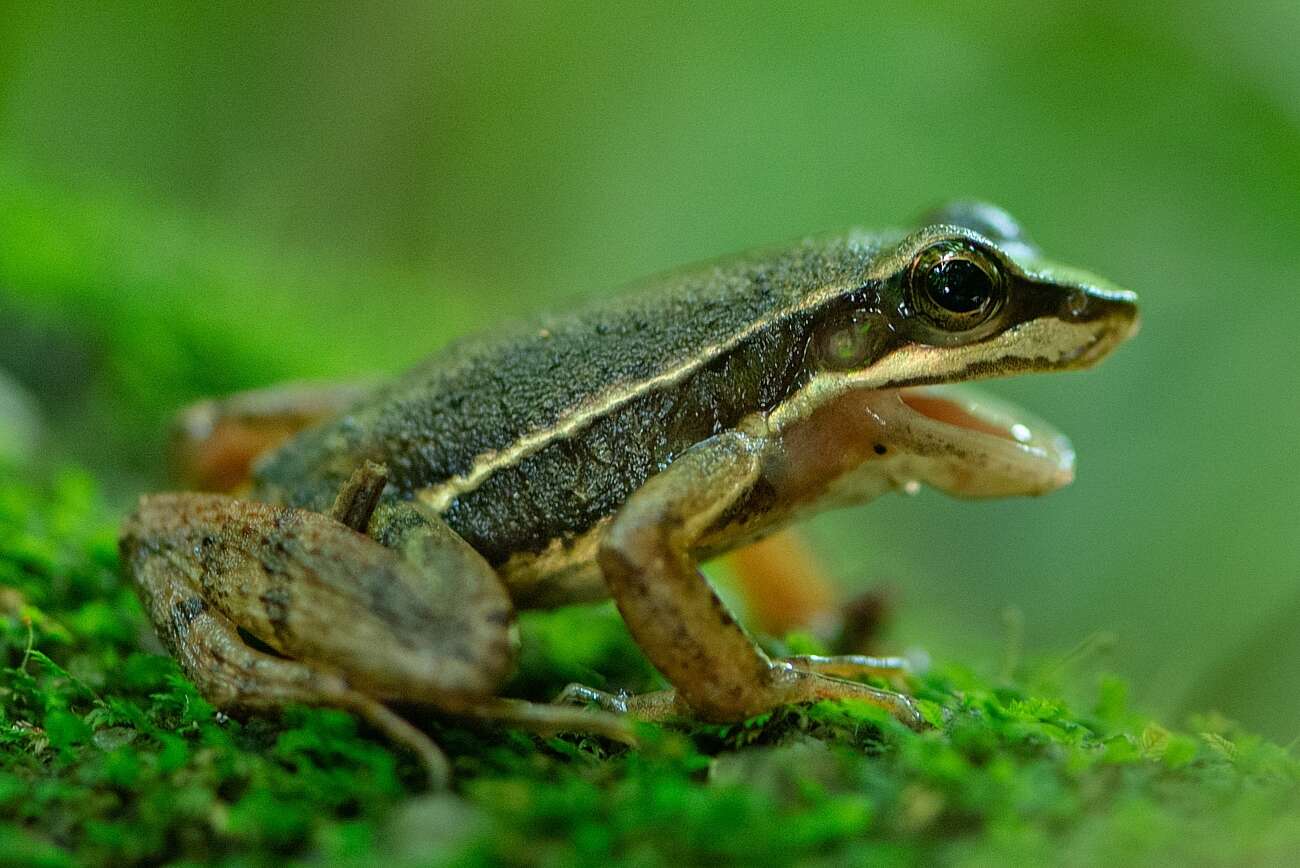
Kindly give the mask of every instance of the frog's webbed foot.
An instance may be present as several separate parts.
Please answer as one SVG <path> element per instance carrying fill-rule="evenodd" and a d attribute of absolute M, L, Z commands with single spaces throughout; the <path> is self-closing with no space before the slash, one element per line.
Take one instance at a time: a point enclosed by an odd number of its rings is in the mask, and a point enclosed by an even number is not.
<path fill-rule="evenodd" d="M 828 699 L 859 699 L 881 707 L 906 724 L 918 728 L 927 725 L 914 702 L 906 696 L 833 676 L 896 672 L 901 661 L 860 657 L 835 658 L 807 657 L 773 661 L 753 642 L 696 568 L 692 552 L 702 534 L 750 489 L 763 472 L 763 442 L 738 432 L 725 432 L 689 450 L 630 497 L 608 531 L 600 552 L 600 565 L 629 629 L 651 661 L 676 689 L 676 696 L 650 699 L 615 697 L 633 715 L 637 706 L 660 711 L 685 707 L 696 717 L 719 722 L 741 720 L 784 705 Z M 585 698 L 609 702 L 593 692 Z M 584 696 L 577 688 L 568 694 L 570 698 Z"/>
<path fill-rule="evenodd" d="M 884 709 L 897 719 L 914 728 L 924 727 L 924 721 L 912 700 L 905 695 L 838 678 L 827 677 L 790 667 L 787 684 L 768 691 L 769 708 L 821 700 L 858 699 Z M 556 704 L 591 705 L 613 714 L 624 714 L 639 720 L 654 722 L 688 720 L 695 716 L 690 704 L 673 688 L 638 694 L 604 691 L 575 683 L 567 686 L 555 700 Z M 779 671 L 783 664 L 777 663 L 774 667 Z"/>
<path fill-rule="evenodd" d="M 884 709 L 901 722 L 918 730 L 926 725 L 914 702 L 905 695 L 854 682 L 791 670 L 788 683 L 768 691 L 765 711 L 783 706 L 825 700 L 857 699 Z M 610 693 L 578 684 L 569 684 L 555 700 L 556 704 L 593 705 L 609 713 L 624 714 L 639 720 L 654 722 L 690 719 L 696 715 L 689 703 L 673 688 L 641 694 Z"/>

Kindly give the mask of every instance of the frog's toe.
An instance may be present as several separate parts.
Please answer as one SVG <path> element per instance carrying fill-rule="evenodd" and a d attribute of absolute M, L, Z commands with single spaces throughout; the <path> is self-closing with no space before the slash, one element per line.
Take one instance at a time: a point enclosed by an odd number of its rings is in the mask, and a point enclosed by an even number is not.
<path fill-rule="evenodd" d="M 575 682 L 568 684 L 552 702 L 556 705 L 595 706 L 605 711 L 618 714 L 625 714 L 627 710 L 627 700 L 630 695 L 622 691 L 616 692 L 604 691 Z"/>
<path fill-rule="evenodd" d="M 506 698 L 495 698 L 456 712 L 460 716 L 497 722 L 542 735 L 549 736 L 567 732 L 599 736 L 631 746 L 637 746 L 636 734 L 630 722 L 615 709 L 592 710 L 588 708 L 566 707 L 567 703 L 544 704 Z"/>
<path fill-rule="evenodd" d="M 809 671 L 785 660 L 773 665 L 773 676 L 753 714 L 774 710 L 786 706 L 826 700 L 854 699 L 885 709 L 896 719 L 912 729 L 924 730 L 928 724 L 911 698 L 903 694 Z M 701 719 L 715 720 L 743 719 L 744 712 L 727 715 L 713 713 L 702 715 L 692 708 L 672 689 L 639 694 L 612 693 L 577 684 L 569 684 L 556 699 L 556 703 L 594 705 L 602 710 L 649 722 Z M 871 674 L 879 674 L 873 667 Z M 805 661 L 809 658 L 792 658 Z"/>
<path fill-rule="evenodd" d="M 904 694 L 799 668 L 787 662 L 778 662 L 773 665 L 772 672 L 763 689 L 770 707 L 824 700 L 858 700 L 883 709 L 898 721 L 915 730 L 925 730 L 930 726 L 913 699 Z"/>
<path fill-rule="evenodd" d="M 913 674 L 926 668 L 925 663 L 912 657 L 889 656 L 883 657 L 855 654 L 830 656 L 814 655 L 805 655 L 782 658 L 782 662 L 801 670 L 839 678 L 850 679 L 868 677 L 880 677 L 885 678 Z"/>
<path fill-rule="evenodd" d="M 671 689 L 635 694 L 622 691 L 608 692 L 577 683 L 570 683 L 552 702 L 557 705 L 567 705 L 594 706 L 606 712 L 630 717 L 647 722 L 659 722 L 678 719 L 688 719 L 692 716 L 690 708 L 680 698 L 676 690 Z"/>

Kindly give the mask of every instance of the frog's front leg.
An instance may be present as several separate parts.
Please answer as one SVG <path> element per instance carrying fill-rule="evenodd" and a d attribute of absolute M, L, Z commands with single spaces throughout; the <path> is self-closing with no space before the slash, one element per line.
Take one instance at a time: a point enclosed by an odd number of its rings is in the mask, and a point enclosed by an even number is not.
<path fill-rule="evenodd" d="M 690 449 L 631 496 L 608 530 L 599 554 L 600 566 L 630 631 L 651 661 L 675 688 L 675 695 L 652 694 L 622 702 L 630 712 L 664 717 L 684 707 L 702 718 L 715 721 L 737 721 L 788 704 L 824 699 L 859 698 L 885 708 L 908 725 L 921 726 L 924 722 L 912 701 L 904 696 L 811 671 L 826 661 L 805 660 L 806 666 L 770 659 L 742 629 L 696 567 L 692 553 L 700 536 L 749 490 L 762 474 L 764 439 L 733 431 L 722 433 Z"/>

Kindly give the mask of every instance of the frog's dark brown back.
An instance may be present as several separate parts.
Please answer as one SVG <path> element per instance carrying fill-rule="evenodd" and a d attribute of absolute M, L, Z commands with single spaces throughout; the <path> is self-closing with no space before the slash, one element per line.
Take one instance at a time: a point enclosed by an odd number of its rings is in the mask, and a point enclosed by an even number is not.
<path fill-rule="evenodd" d="M 494 563 L 517 551 L 538 551 L 554 538 L 576 535 L 616 509 L 631 492 L 683 450 L 753 412 L 774 406 L 802 381 L 808 325 L 831 300 L 814 305 L 808 299 L 827 286 L 859 287 L 875 249 L 864 236 L 837 236 L 694 268 L 654 280 L 626 297 L 602 302 L 572 314 L 517 325 L 449 345 L 340 419 L 299 436 L 258 469 L 263 492 L 276 499 L 317 509 L 326 508 L 339 484 L 365 457 L 389 465 L 393 496 L 407 498 L 432 488 L 444 494 L 443 517 Z"/>

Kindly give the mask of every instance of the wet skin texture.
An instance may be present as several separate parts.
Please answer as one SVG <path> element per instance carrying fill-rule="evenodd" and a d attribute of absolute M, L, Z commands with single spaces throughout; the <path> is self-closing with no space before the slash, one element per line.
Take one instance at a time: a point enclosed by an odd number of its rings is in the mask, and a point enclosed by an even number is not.
<path fill-rule="evenodd" d="M 122 555 L 162 636 L 205 694 L 227 707 L 271 708 L 291 700 L 350 707 L 422 754 L 436 778 L 445 774 L 436 748 L 382 703 L 419 700 L 453 713 L 510 719 L 545 728 L 579 725 L 619 735 L 618 727 L 595 712 L 575 724 L 573 709 L 509 704 L 492 696 L 513 662 L 513 605 L 550 605 L 612 593 L 633 635 L 675 689 L 643 697 L 612 697 L 577 687 L 568 696 L 646 717 L 685 715 L 732 721 L 790 702 L 852 696 L 878 703 L 915 726 L 921 720 L 908 698 L 835 677 L 897 668 L 878 659 L 772 661 L 752 642 L 694 567 L 698 558 L 733 547 L 818 508 L 857 502 L 919 480 L 964 497 L 1043 493 L 1070 480 L 1073 455 L 1063 438 L 1014 421 L 1013 412 L 959 396 L 906 387 L 1091 365 L 1136 329 L 1133 295 L 1041 259 L 1008 216 L 986 205 L 959 203 L 929 217 L 913 233 L 842 232 L 662 276 L 619 299 L 453 344 L 391 384 L 287 398 L 278 418 L 274 392 L 219 407 L 256 407 L 261 430 L 282 430 L 285 419 L 324 418 L 257 462 L 243 498 L 197 494 L 149 496 L 123 528 Z M 186 453 L 215 450 L 198 430 Z M 208 405 L 200 417 L 219 424 L 223 412 Z"/>
<path fill-rule="evenodd" d="M 842 303 L 835 297 L 810 310 L 797 308 L 809 293 L 828 285 L 862 283 L 878 239 L 845 237 L 727 263 L 659 281 L 634 296 L 583 311 L 452 344 L 333 424 L 301 436 L 258 469 L 259 485 L 279 501 L 321 509 L 360 460 L 368 458 L 389 466 L 393 498 L 408 498 L 432 484 L 468 472 L 479 455 L 506 448 L 530 432 L 546 430 L 579 407 L 617 401 L 618 405 L 578 431 L 493 474 L 474 490 L 454 499 L 444 514 L 445 521 L 496 565 L 518 551 L 540 551 L 556 536 L 577 535 L 611 514 L 636 489 L 690 446 L 731 427 L 749 413 L 770 411 L 806 378 L 804 350 L 814 320 Z M 625 397 L 648 379 L 685 367 L 690 370 L 663 386 Z"/>

